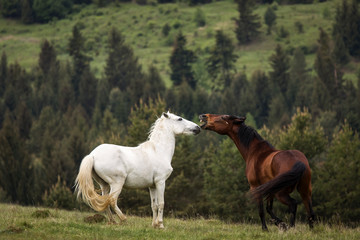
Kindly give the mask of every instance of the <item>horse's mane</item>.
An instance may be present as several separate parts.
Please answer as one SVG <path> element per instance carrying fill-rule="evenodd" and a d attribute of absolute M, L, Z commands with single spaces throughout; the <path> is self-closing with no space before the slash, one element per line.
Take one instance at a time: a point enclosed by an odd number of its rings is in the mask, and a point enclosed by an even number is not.
<path fill-rule="evenodd" d="M 154 131 L 156 127 L 162 119 L 160 116 L 151 126 L 150 131 L 149 129 L 148 141 L 153 135 Z"/>
<path fill-rule="evenodd" d="M 254 139 L 255 138 L 259 140 L 264 143 L 266 143 L 269 147 L 273 148 L 273 146 L 268 142 L 262 138 L 256 130 L 251 127 L 246 125 L 243 123 L 242 123 L 238 131 L 238 137 L 241 143 L 247 148 L 249 148 L 250 144 Z"/>

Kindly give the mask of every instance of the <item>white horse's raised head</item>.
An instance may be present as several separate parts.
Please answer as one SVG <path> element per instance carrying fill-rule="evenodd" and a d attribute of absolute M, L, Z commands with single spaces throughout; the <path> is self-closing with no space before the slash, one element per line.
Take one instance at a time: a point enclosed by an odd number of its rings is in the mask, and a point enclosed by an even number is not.
<path fill-rule="evenodd" d="M 166 113 L 164 112 L 161 117 L 164 121 L 163 121 L 167 126 L 170 129 L 177 135 L 180 134 L 191 135 L 191 134 L 195 135 L 199 133 L 201 131 L 199 126 L 195 123 L 185 119 L 172 113 L 168 112 Z"/>

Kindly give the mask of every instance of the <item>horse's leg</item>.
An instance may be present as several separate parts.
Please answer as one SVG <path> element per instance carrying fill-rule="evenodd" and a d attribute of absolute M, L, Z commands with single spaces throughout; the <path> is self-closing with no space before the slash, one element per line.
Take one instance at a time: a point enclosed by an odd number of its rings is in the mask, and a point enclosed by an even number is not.
<path fill-rule="evenodd" d="M 157 218 L 155 222 L 156 226 L 157 226 L 160 228 L 164 228 L 163 221 L 163 217 L 164 201 L 165 183 L 165 181 L 160 181 L 156 183 L 156 191 L 158 203 L 158 214 Z"/>
<path fill-rule="evenodd" d="M 117 204 L 118 196 L 120 195 L 123 185 L 125 181 L 125 179 L 124 178 L 121 182 L 115 183 L 110 185 L 110 190 L 111 188 L 110 195 L 112 195 L 112 199 L 111 204 L 112 209 L 113 209 L 120 219 L 122 221 L 126 220 L 126 217 L 119 208 Z"/>
<path fill-rule="evenodd" d="M 111 210 L 111 208 L 112 207 L 108 206 L 105 211 L 106 211 L 106 215 L 107 217 L 109 222 L 112 223 L 116 223 L 115 219 L 113 218 L 113 214 Z M 110 193 L 110 187 L 107 183 L 106 185 L 100 184 L 101 189 L 102 191 L 102 195 L 105 195 Z"/>
<path fill-rule="evenodd" d="M 270 215 L 272 219 L 271 219 L 277 227 L 280 223 L 284 222 L 276 216 L 273 212 L 273 197 L 271 198 L 267 200 L 267 204 L 266 209 L 269 214 Z"/>
<path fill-rule="evenodd" d="M 157 227 L 156 220 L 157 220 L 158 210 L 158 206 L 157 195 L 156 188 L 152 188 L 150 187 L 149 189 L 151 201 L 151 206 L 153 214 L 153 218 L 152 225 L 153 227 Z"/>
<path fill-rule="evenodd" d="M 256 201 L 258 201 L 259 215 L 261 220 L 262 226 L 262 230 L 267 231 L 268 231 L 268 229 L 266 225 L 265 219 L 265 215 L 264 210 L 263 202 L 262 198 L 260 198 Z"/>
<path fill-rule="evenodd" d="M 93 171 L 93 177 L 95 180 L 100 186 L 102 193 L 103 196 L 110 193 L 110 185 L 102 179 Z M 110 223 L 114 223 L 116 222 L 113 217 L 112 211 L 110 206 L 108 206 L 105 211 L 106 211 L 106 215 Z"/>
<path fill-rule="evenodd" d="M 313 228 L 313 224 L 315 220 L 315 215 L 312 208 L 311 191 L 307 190 L 310 188 L 306 188 L 305 192 L 304 190 L 303 192 L 301 188 L 298 189 L 298 190 L 300 194 L 304 205 L 307 212 L 308 218 L 309 227 L 312 228 Z"/>
<path fill-rule="evenodd" d="M 296 200 L 290 197 L 288 193 L 285 193 L 279 192 L 276 196 L 278 200 L 289 207 L 289 211 L 291 215 L 290 222 L 290 227 L 294 227 L 295 225 L 296 214 L 297 208 L 297 204 Z M 283 230 L 287 230 L 287 227 L 285 223 L 279 225 L 279 228 Z"/>

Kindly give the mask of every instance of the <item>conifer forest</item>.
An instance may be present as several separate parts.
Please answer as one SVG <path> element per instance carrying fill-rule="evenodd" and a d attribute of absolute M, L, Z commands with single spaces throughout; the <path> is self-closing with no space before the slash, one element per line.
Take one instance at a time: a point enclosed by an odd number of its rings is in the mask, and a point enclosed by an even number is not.
<path fill-rule="evenodd" d="M 298 149 L 307 156 L 312 170 L 313 206 L 317 218 L 326 221 L 340 221 L 351 226 L 359 223 L 360 215 L 360 11 L 358 0 L 178 0 L 0 0 L 0 202 L 68 209 L 90 210 L 86 205 L 76 200 L 74 193 L 74 183 L 82 159 L 102 142 L 135 147 L 146 140 L 152 124 L 164 112 L 169 111 L 199 124 L 198 114 L 211 113 L 246 116 L 246 124 L 256 129 L 262 137 L 278 149 Z M 165 200 L 165 215 L 182 218 L 213 217 L 232 222 L 258 222 L 258 209 L 249 196 L 249 185 L 245 175 L 245 163 L 233 142 L 228 138 L 209 131 L 202 131 L 199 135 L 190 137 L 177 136 L 175 152 L 172 162 L 173 171 L 166 183 Z M 124 213 L 142 216 L 152 215 L 148 189 L 125 190 L 120 194 L 119 205 Z M 299 203 L 297 219 L 306 221 L 304 207 Z M 285 206 L 275 201 L 276 208 L 285 215 Z M 294 198 L 301 203 L 301 198 L 294 193 Z"/>

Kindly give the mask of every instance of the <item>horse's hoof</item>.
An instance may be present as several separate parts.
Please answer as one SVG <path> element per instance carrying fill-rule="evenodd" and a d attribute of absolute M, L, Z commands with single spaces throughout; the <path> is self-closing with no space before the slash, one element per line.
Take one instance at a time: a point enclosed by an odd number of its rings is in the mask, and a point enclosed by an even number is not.
<path fill-rule="evenodd" d="M 164 225 L 162 224 L 163 223 L 159 224 L 158 228 L 160 229 L 164 229 Z"/>
<path fill-rule="evenodd" d="M 286 223 L 282 222 L 281 222 L 277 225 L 279 229 L 279 230 L 283 231 L 287 231 L 289 227 L 288 227 Z"/>

